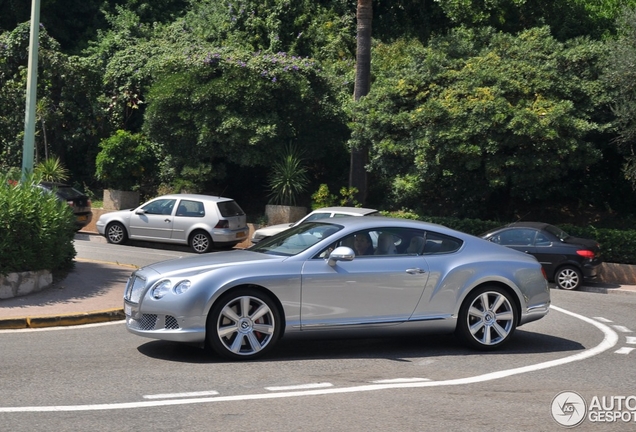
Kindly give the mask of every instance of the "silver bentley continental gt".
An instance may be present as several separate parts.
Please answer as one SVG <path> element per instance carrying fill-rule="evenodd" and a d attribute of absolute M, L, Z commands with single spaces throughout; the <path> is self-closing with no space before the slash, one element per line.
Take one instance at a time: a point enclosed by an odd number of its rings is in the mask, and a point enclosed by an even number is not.
<path fill-rule="evenodd" d="M 483 350 L 496 349 L 509 341 L 517 327 L 546 316 L 550 305 L 550 294 L 543 268 L 532 256 L 438 225 L 415 221 L 380 217 L 368 218 L 349 217 L 304 223 L 262 241 L 249 249 L 227 251 L 156 263 L 133 272 L 125 288 L 124 307 L 128 331 L 141 336 L 210 346 L 221 356 L 231 359 L 254 359 L 268 352 L 284 334 L 330 332 L 375 336 L 387 332 L 453 332 L 469 346 Z"/>

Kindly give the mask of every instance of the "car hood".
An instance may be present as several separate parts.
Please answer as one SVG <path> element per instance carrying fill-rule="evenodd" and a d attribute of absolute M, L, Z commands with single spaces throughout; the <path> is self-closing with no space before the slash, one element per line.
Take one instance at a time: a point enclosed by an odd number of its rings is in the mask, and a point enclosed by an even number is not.
<path fill-rule="evenodd" d="M 162 276 L 167 277 L 178 275 L 182 276 L 193 275 L 209 271 L 218 268 L 244 264 L 249 263 L 254 264 L 258 262 L 270 262 L 275 261 L 279 262 L 288 257 L 271 255 L 243 250 L 233 250 L 199 255 L 195 256 L 164 261 L 156 263 L 144 267 L 139 271 L 146 272 L 150 270 Z"/>

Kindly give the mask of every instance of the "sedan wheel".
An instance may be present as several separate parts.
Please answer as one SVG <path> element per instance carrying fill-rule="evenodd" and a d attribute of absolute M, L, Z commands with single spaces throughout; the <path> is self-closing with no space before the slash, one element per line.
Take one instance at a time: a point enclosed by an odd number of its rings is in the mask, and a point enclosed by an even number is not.
<path fill-rule="evenodd" d="M 108 225 L 106 229 L 106 237 L 108 242 L 114 244 L 122 244 L 126 242 L 128 237 L 127 238 L 127 233 L 125 227 L 121 223 L 115 222 Z"/>
<path fill-rule="evenodd" d="M 580 271 L 574 267 L 567 266 L 559 269 L 555 276 L 555 281 L 557 285 L 560 289 L 569 290 L 574 290 L 578 288 L 581 284 L 582 280 L 582 275 Z"/>
<path fill-rule="evenodd" d="M 207 232 L 203 231 L 197 231 L 193 233 L 190 239 L 190 245 L 193 251 L 197 253 L 205 253 L 209 251 L 212 247 L 213 242 L 210 236 Z"/>
<path fill-rule="evenodd" d="M 500 347 L 510 339 L 515 330 L 518 319 L 513 299 L 506 291 L 498 287 L 491 286 L 478 289 L 470 293 L 464 301 L 460 310 L 456 332 L 459 337 L 472 347 L 483 350 L 491 350 Z"/>
<path fill-rule="evenodd" d="M 248 289 L 238 289 L 221 298 L 212 308 L 207 325 L 207 338 L 211 346 L 219 355 L 231 359 L 243 359 L 248 360 L 256 358 L 264 354 L 271 349 L 279 337 L 281 330 L 281 324 L 278 309 L 273 301 L 266 295 L 256 290 Z"/>

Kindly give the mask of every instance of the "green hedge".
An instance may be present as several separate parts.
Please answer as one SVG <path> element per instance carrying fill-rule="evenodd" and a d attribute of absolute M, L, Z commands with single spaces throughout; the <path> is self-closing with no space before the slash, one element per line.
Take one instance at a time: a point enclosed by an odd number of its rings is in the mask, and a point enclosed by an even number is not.
<path fill-rule="evenodd" d="M 75 233 L 74 216 L 69 206 L 64 202 L 57 200 L 55 196 L 36 187 L 37 179 L 32 178 L 20 183 L 14 182 L 6 175 L 1 175 L 0 180 L 0 274 L 5 275 L 12 272 L 47 270 L 55 271 L 71 268 L 76 253 L 73 243 Z"/>
<path fill-rule="evenodd" d="M 606 262 L 625 264 L 636 264 L 636 230 L 625 230 L 601 228 L 596 228 L 592 226 L 581 227 L 569 224 L 562 224 L 558 226 L 572 236 L 596 240 L 601 246 L 601 259 Z M 438 224 L 477 236 L 490 229 L 503 225 L 505 223 L 492 221 L 485 221 L 474 219 L 462 219 L 447 217 L 436 217 L 424 216 L 411 212 L 399 211 L 397 212 L 382 212 L 387 216 L 404 218 L 416 220 L 421 220 Z"/>

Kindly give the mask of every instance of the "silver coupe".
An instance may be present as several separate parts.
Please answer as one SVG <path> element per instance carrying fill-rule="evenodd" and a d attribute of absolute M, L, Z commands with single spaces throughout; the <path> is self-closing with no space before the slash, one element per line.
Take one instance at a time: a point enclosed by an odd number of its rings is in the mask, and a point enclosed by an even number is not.
<path fill-rule="evenodd" d="M 453 332 L 471 347 L 486 350 L 498 348 L 510 340 L 516 327 L 541 318 L 547 314 L 550 306 L 550 294 L 542 266 L 531 256 L 436 224 L 381 217 L 349 217 L 304 223 L 262 241 L 249 249 L 227 251 L 156 263 L 133 272 L 125 288 L 124 306 L 128 331 L 141 336 L 210 346 L 221 356 L 231 359 L 254 359 L 268 352 L 284 334 L 328 332 L 377 336 L 386 332 Z"/>

